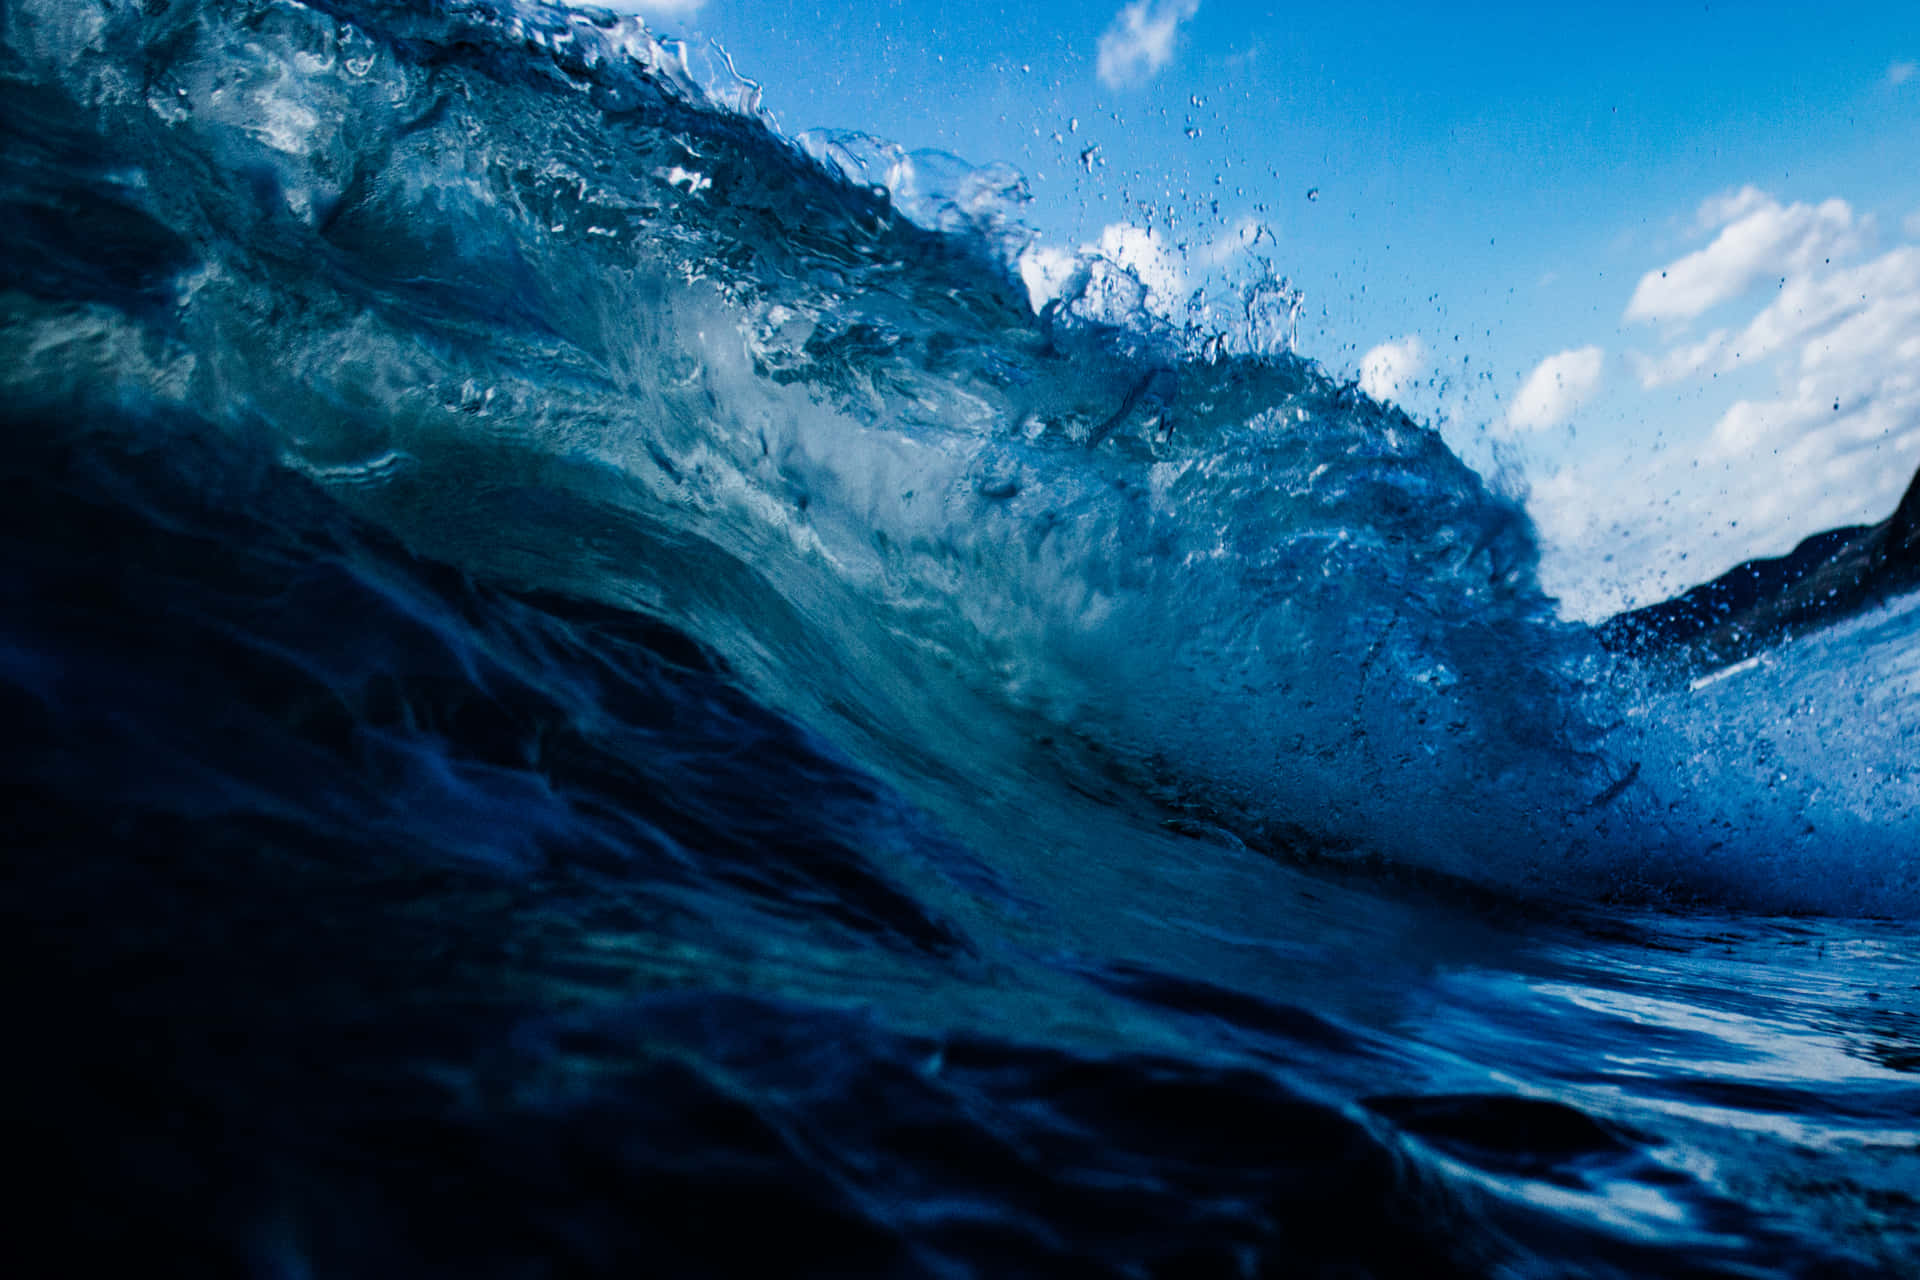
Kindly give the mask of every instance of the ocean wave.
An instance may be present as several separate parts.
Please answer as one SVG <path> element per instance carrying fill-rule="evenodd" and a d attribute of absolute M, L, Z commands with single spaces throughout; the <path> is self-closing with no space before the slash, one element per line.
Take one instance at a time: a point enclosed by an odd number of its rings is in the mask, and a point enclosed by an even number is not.
<path fill-rule="evenodd" d="M 418 549 L 488 577 L 659 613 L 721 654 L 752 686 L 915 795 L 1000 794 L 1114 778 L 1177 814 L 1295 859 L 1385 860 L 1541 891 L 1711 897 L 1833 909 L 1909 910 L 1920 901 L 1904 852 L 1915 837 L 1908 785 L 1803 759 L 1789 781 L 1713 693 L 1673 695 L 1553 617 L 1524 510 L 1457 459 L 1433 430 L 1331 378 L 1284 338 L 1289 287 L 1255 280 L 1231 322 L 1156 313 L 1123 265 L 1090 258 L 1037 314 L 1020 277 L 1019 175 L 845 134 L 783 138 L 763 116 L 751 82 L 695 74 L 685 47 L 660 42 L 636 20 L 531 4 L 175 1 L 170 4 L 20 3 L 7 16 L 3 181 L 25 243 L 9 264 L 0 389 L 34 421 L 85 420 L 103 406 L 136 406 L 144 423 L 179 414 L 255 440 Z"/>

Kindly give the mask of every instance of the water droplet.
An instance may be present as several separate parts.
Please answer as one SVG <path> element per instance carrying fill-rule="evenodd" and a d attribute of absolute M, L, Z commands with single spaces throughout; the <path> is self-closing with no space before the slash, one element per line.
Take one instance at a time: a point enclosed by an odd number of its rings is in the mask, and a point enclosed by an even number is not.
<path fill-rule="evenodd" d="M 1308 190 L 1305 197 L 1311 202 L 1317 202 L 1319 198 L 1320 194 L 1319 188 L 1313 187 Z"/>
<path fill-rule="evenodd" d="M 1079 157 L 1083 168 L 1090 173 L 1095 165 L 1099 160 L 1099 147 L 1096 143 L 1082 150 Z"/>

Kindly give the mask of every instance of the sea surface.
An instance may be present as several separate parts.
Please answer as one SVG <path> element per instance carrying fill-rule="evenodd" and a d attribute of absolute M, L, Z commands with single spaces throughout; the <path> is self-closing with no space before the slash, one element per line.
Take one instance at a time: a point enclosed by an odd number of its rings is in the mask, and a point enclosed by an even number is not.
<path fill-rule="evenodd" d="M 1728 669 L 1611 656 L 1541 591 L 1525 509 L 1418 424 L 1291 350 L 1298 295 L 1269 276 L 1176 323 L 1147 311 L 1137 279 L 1093 257 L 1037 315 L 1019 278 L 1021 178 L 850 134 L 781 136 L 748 85 L 627 18 L 497 0 L 3 0 L 0 13 L 0 740 L 7 854 L 0 894 L 15 1270 L 263 1275 L 1869 1276 L 1920 1272 L 1920 598 L 1897 599 Z"/>

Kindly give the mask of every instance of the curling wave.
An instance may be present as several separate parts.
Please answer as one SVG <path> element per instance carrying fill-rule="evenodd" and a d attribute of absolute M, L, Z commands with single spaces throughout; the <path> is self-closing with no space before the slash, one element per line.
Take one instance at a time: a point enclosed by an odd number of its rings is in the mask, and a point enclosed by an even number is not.
<path fill-rule="evenodd" d="M 1334 380 L 1276 338 L 1271 281 L 1231 324 L 1178 328 L 1150 314 L 1124 268 L 1092 261 L 1036 316 L 1012 265 L 1025 241 L 1018 174 L 905 153 L 850 135 L 779 136 L 746 81 L 695 75 L 686 50 L 612 15 L 512 3 L 189 0 L 133 6 L 25 0 L 7 10 L 1 181 L 27 250 L 8 260 L 0 393 L 32 421 L 91 420 L 100 406 L 134 407 L 147 425 L 190 417 L 257 441 L 419 550 L 495 580 L 562 591 L 662 615 L 720 653 L 768 700 L 810 722 L 938 812 L 965 796 L 1121 786 L 1193 825 L 1295 857 L 1380 859 L 1507 886 L 1888 912 L 1920 907 L 1912 742 L 1892 728 L 1913 709 L 1905 612 L 1794 650 L 1766 673 L 1679 691 L 1554 618 L 1525 511 L 1454 457 L 1434 431 Z M 1867 664 L 1884 713 L 1820 720 Z"/>

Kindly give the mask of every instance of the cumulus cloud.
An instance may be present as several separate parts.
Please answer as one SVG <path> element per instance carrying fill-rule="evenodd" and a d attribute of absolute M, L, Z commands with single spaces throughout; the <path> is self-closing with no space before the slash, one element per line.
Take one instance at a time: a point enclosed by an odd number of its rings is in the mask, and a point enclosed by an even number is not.
<path fill-rule="evenodd" d="M 1864 241 L 1865 229 L 1846 200 L 1830 199 L 1817 206 L 1800 203 L 1785 206 L 1750 187 L 1728 195 L 1716 196 L 1703 204 L 1698 221 L 1705 227 L 1720 226 L 1717 236 L 1706 246 L 1642 277 L 1627 305 L 1626 321 L 1687 321 L 1741 295 L 1761 279 L 1805 271 L 1831 258 L 1856 251 Z"/>
<path fill-rule="evenodd" d="M 1912 60 L 1896 60 L 1889 65 L 1886 74 L 1887 82 L 1892 86 L 1897 87 L 1914 78 L 1915 74 L 1920 72 L 1920 64 Z"/>
<path fill-rule="evenodd" d="M 1400 398 L 1426 371 L 1426 347 L 1418 335 L 1409 335 L 1398 340 L 1383 343 L 1366 352 L 1360 362 L 1360 387 L 1375 400 L 1384 401 Z"/>
<path fill-rule="evenodd" d="M 1120 10 L 1098 41 L 1096 71 L 1101 82 L 1112 90 L 1137 85 L 1152 78 L 1171 61 L 1176 38 L 1181 24 L 1192 19 L 1199 9 L 1199 0 L 1135 0 Z"/>
<path fill-rule="evenodd" d="M 1524 381 L 1509 410 L 1508 427 L 1515 431 L 1543 430 L 1564 422 L 1589 398 L 1600 382 L 1605 354 L 1600 347 L 1590 345 L 1561 352 L 1542 361 Z"/>

